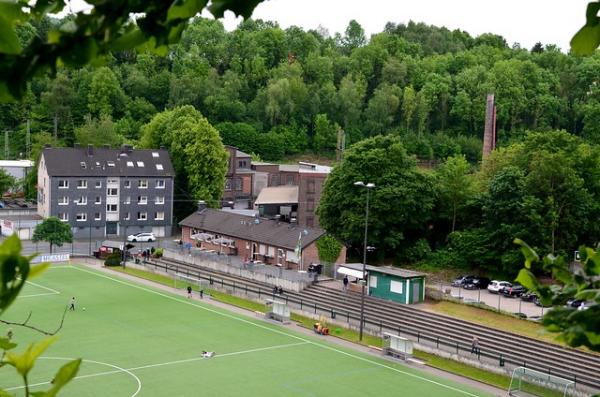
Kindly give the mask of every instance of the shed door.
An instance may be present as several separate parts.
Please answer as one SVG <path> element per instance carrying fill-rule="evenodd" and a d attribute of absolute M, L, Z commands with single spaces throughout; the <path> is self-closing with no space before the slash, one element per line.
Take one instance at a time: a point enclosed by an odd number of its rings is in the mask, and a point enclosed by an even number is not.
<path fill-rule="evenodd" d="M 412 291 L 412 302 L 410 303 L 416 303 L 420 301 L 420 295 L 421 297 L 420 290 L 420 281 L 417 279 L 413 279 L 412 281 L 411 279 Z"/>

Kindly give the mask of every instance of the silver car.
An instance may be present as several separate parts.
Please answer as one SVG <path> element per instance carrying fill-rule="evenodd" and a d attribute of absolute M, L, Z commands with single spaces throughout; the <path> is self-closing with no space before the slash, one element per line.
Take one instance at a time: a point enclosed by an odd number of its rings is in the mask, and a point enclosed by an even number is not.
<path fill-rule="evenodd" d="M 487 288 L 490 293 L 498 293 L 504 289 L 505 288 L 509 288 L 513 285 L 509 282 L 505 281 L 492 280 L 489 284 Z"/>
<path fill-rule="evenodd" d="M 129 235 L 127 238 L 128 241 L 133 242 L 153 242 L 157 239 L 153 233 L 141 232 L 143 233 L 132 234 L 134 235 Z"/>

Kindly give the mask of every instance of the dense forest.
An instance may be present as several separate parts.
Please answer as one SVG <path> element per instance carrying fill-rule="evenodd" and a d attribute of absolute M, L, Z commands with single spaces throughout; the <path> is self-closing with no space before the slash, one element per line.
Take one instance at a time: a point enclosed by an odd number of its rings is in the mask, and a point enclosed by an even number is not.
<path fill-rule="evenodd" d="M 150 121 L 162 112 L 193 107 L 218 131 L 223 142 L 272 162 L 309 152 L 325 158 L 334 158 L 338 129 L 345 131 L 349 157 L 373 151 L 388 159 L 377 171 L 400 165 L 395 183 L 410 181 L 407 189 L 374 194 L 373 206 L 409 193 L 413 199 L 402 201 L 395 212 L 383 205 L 373 229 L 374 245 L 379 247 L 378 260 L 391 257 L 398 263 L 425 261 L 431 264 L 491 267 L 510 272 L 519 267 L 518 253 L 511 246 L 513 237 L 521 236 L 543 252 L 569 252 L 581 243 L 595 244 L 600 236 L 596 226 L 600 196 L 598 154 L 600 135 L 600 53 L 585 58 L 566 54 L 552 45 L 537 44 L 531 49 L 523 49 L 492 33 L 474 37 L 463 31 L 440 28 L 419 23 L 387 24 L 384 31 L 367 39 L 360 24 L 351 20 L 344 34 L 330 35 L 326 30 L 281 29 L 276 23 L 250 19 L 242 22 L 236 30 L 227 33 L 220 21 L 197 18 L 187 27 L 180 42 L 161 55 L 131 51 L 114 53 L 101 64 L 78 69 L 59 69 L 55 75 L 35 78 L 29 85 L 25 99 L 17 104 L 0 104 L 0 128 L 9 133 L 8 158 L 37 157 L 44 142 L 56 145 L 144 143 L 144 135 L 156 130 Z M 332 195 L 326 192 L 320 213 L 329 232 L 358 250 L 361 246 L 362 195 L 356 195 L 347 208 L 356 208 L 356 217 L 331 210 Z M 496 94 L 498 151 L 480 168 L 486 93 Z M 36 35 L 44 37 L 50 26 L 67 22 L 47 18 L 18 27 L 20 40 L 25 43 Z M 416 168 L 414 159 L 439 161 L 442 165 L 432 172 Z M 328 220 L 342 215 L 351 220 L 342 226 Z M 344 173 L 344 162 L 335 171 L 333 181 Z M 31 146 L 26 141 L 26 129 L 31 129 Z M 35 195 L 31 179 L 27 194 Z M 377 182 L 382 186 L 393 182 L 388 179 Z"/>

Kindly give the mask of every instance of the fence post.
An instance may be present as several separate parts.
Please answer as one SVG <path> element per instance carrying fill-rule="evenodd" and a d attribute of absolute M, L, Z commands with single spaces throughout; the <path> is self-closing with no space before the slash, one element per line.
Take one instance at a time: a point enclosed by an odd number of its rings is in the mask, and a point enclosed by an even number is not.
<path fill-rule="evenodd" d="M 347 313 L 347 323 L 349 323 L 349 311 L 347 311 L 346 315 Z"/>
<path fill-rule="evenodd" d="M 382 332 L 382 320 L 380 320 L 380 335 Z"/>
<path fill-rule="evenodd" d="M 331 313 L 331 318 L 334 319 L 336 318 L 336 316 L 335 312 L 333 308 L 330 309 Z"/>
<path fill-rule="evenodd" d="M 317 311 L 317 305 L 318 304 L 314 303 L 314 312 L 316 315 Z"/>
<path fill-rule="evenodd" d="M 300 301 L 300 309 L 303 310 L 303 302 L 301 298 Z"/>
<path fill-rule="evenodd" d="M 436 348 L 440 349 L 439 348 L 439 335 L 436 339 Z"/>
<path fill-rule="evenodd" d="M 420 331 L 418 331 L 417 334 L 417 340 L 419 344 L 420 342 Z"/>
<path fill-rule="evenodd" d="M 260 300 L 261 296 L 261 289 L 259 286 L 258 291 L 258 297 Z"/>
<path fill-rule="evenodd" d="M 459 343 L 456 343 L 456 353 L 458 356 L 459 352 Z"/>

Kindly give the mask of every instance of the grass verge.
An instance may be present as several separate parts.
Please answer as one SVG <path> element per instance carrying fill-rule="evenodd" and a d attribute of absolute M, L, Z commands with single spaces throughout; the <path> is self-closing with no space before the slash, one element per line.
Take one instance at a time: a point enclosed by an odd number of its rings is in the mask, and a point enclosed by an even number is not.
<path fill-rule="evenodd" d="M 414 356 L 426 362 L 429 366 L 503 389 L 507 389 L 510 383 L 510 377 L 498 374 L 455 361 L 424 352 L 415 350 Z M 179 280 L 174 282 L 172 278 L 162 274 L 154 273 L 142 269 L 132 268 L 112 267 L 111 269 L 117 272 L 127 274 L 164 285 L 181 289 L 186 288 L 189 283 Z M 266 312 L 266 306 L 251 300 L 231 295 L 205 287 L 204 292 L 211 295 L 211 299 L 251 311 Z M 342 327 L 332 325 L 329 330 L 331 335 L 345 340 L 366 346 L 381 346 L 381 338 L 365 334 L 362 341 L 358 340 L 358 332 Z M 294 313 L 292 313 L 290 318 L 304 328 L 312 329 L 315 320 L 311 318 Z M 552 391 L 543 390 L 543 397 L 554 397 L 561 395 Z M 193 291 L 198 292 L 200 288 L 196 285 L 192 285 Z"/>

